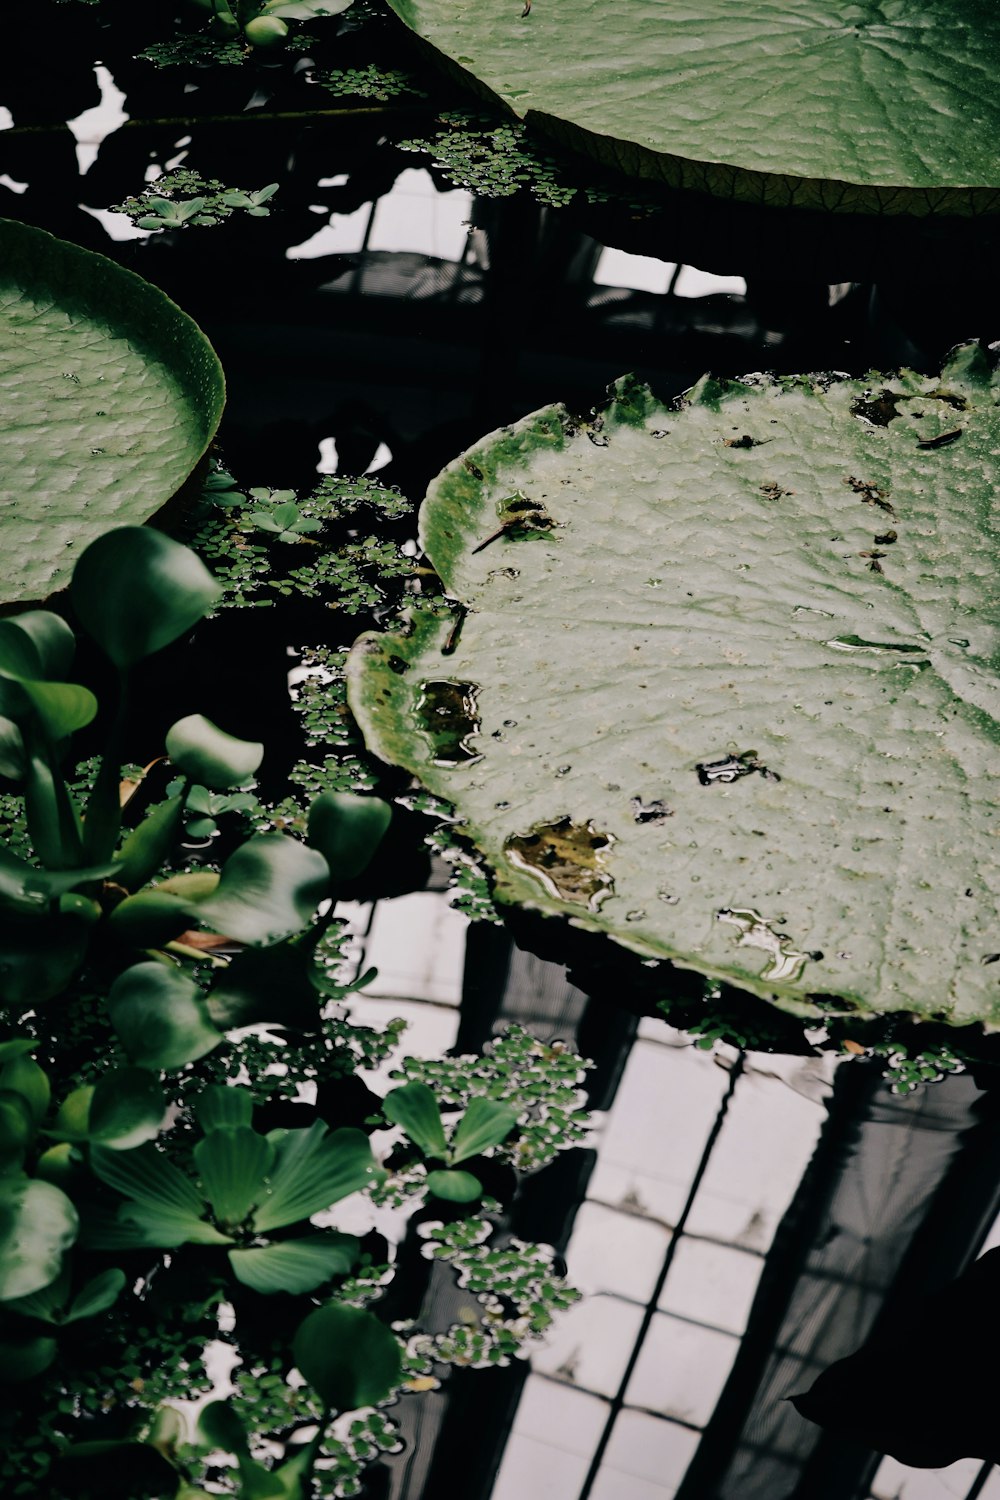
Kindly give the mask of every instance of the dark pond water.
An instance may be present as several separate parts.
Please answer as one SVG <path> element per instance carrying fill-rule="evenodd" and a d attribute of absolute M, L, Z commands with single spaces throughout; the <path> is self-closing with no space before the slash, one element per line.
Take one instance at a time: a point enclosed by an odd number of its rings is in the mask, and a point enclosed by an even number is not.
<path fill-rule="evenodd" d="M 432 100 L 346 101 L 320 94 L 290 62 L 245 71 L 154 70 L 131 55 L 149 38 L 127 6 L 104 12 L 70 1 L 34 7 L 17 61 L 8 56 L 1 100 L 13 126 L 0 133 L 0 210 L 112 255 L 169 291 L 206 328 L 226 368 L 230 396 L 221 439 L 227 463 L 242 483 L 308 490 L 322 472 L 375 473 L 416 500 L 439 467 L 480 435 L 555 399 L 583 412 L 627 369 L 676 395 L 701 374 L 937 364 L 955 340 L 1000 335 L 992 262 L 998 232 L 991 224 L 846 225 L 666 196 L 648 218 L 623 196 L 556 209 L 531 197 L 474 195 L 397 142 L 434 133 L 457 97 L 436 83 Z M 364 1494 L 405 1500 L 932 1500 L 1000 1494 L 986 1451 L 952 1464 L 946 1425 L 915 1468 L 875 1453 L 861 1419 L 853 1435 L 825 1433 L 786 1401 L 878 1329 L 888 1330 L 878 1370 L 886 1393 L 918 1378 L 962 1384 L 973 1352 L 990 1361 L 965 1308 L 937 1313 L 921 1301 L 999 1239 L 995 1091 L 965 1073 L 903 1098 L 890 1092 L 877 1064 L 835 1064 L 830 1056 L 701 1049 L 636 1000 L 635 969 L 570 953 L 559 934 L 545 936 L 539 958 L 497 925 L 470 922 L 448 904 L 445 867 L 435 859 L 422 889 L 409 869 L 397 871 L 396 894 L 352 909 L 357 961 L 380 975 L 351 1008 L 360 1023 L 407 1019 L 406 1050 L 419 1056 L 477 1052 L 509 1024 L 574 1046 L 596 1063 L 587 1080 L 594 1132 L 521 1190 L 503 1232 L 553 1245 L 583 1296 L 528 1359 L 502 1369 L 452 1372 L 439 1389 L 396 1409 L 405 1449 L 370 1470 Z M 270 714 L 276 740 L 291 734 L 283 683 L 266 698 L 261 667 L 301 644 L 347 645 L 357 623 L 321 614 L 273 611 L 246 623 L 228 619 L 212 659 L 191 672 L 188 712 L 222 700 Z M 280 183 L 272 216 L 145 238 L 107 211 L 162 169 L 182 164 L 241 187 Z M 394 29 L 374 21 L 342 30 L 333 67 L 415 65 Z M 418 1313 L 421 1324 L 440 1328 L 463 1313 L 452 1274 L 437 1267 Z M 583 185 L 588 169 L 563 162 L 565 179 Z"/>

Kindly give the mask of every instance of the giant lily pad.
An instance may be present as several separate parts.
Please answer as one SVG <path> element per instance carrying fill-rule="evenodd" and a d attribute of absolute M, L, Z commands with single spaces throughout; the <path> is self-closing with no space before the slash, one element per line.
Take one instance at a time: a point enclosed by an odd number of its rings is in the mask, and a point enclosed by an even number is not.
<path fill-rule="evenodd" d="M 0 533 L 5 561 L 3 603 L 41 599 L 67 582 L 77 557 L 97 535 L 116 525 L 146 522 L 174 495 L 204 453 L 218 425 L 224 401 L 224 380 L 217 357 L 197 325 L 158 289 L 112 261 L 23 224 L 0 219 L 0 395 L 5 415 L 0 440 Z"/>
<path fill-rule="evenodd" d="M 372 749 L 451 801 L 493 869 L 499 898 L 566 915 L 643 953 L 729 981 L 804 1015 L 839 1008 L 1000 1021 L 997 676 L 998 623 L 996 458 L 1000 457 L 1000 383 L 977 346 L 962 346 L 940 376 L 705 379 L 669 409 L 633 381 L 620 381 L 607 411 L 584 425 L 552 406 L 486 438 L 437 477 L 421 512 L 422 543 L 450 594 L 468 610 L 464 620 L 424 607 L 396 634 L 363 636 L 350 661 L 350 700 Z"/>
<path fill-rule="evenodd" d="M 918 7 L 901 0 L 879 5 L 853 0 L 758 0 L 736 7 L 728 0 L 626 0 L 612 7 L 600 0 L 540 0 L 523 10 L 519 0 L 388 0 L 402 20 L 484 92 L 526 119 L 630 173 L 735 199 L 858 212 L 959 213 L 995 209 L 1000 201 L 1000 166 L 993 144 L 1000 129 L 1000 95 L 994 82 L 1000 54 L 1000 13 L 990 0 L 934 0 Z"/>

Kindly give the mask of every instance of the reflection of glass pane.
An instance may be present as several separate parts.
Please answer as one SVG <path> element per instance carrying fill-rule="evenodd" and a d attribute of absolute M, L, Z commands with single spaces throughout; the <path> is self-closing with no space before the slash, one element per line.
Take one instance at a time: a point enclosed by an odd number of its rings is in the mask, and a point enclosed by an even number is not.
<path fill-rule="evenodd" d="M 656 293 L 665 293 L 676 266 L 655 258 L 632 254 L 609 247 L 603 249 L 594 272 L 593 279 L 595 284 L 646 291 Z"/>
<path fill-rule="evenodd" d="M 657 1315 L 650 1326 L 626 1392 L 626 1400 L 630 1406 L 640 1406 L 697 1426 L 703 1426 L 710 1419 L 739 1347 L 739 1340 L 730 1335 L 664 1315 Z"/>
<path fill-rule="evenodd" d="M 370 996 L 391 996 L 457 1006 L 460 1001 L 468 919 L 433 892 L 416 892 L 408 895 L 379 901 L 365 951 L 365 963 L 379 970 L 376 979 L 364 990 Z"/>
<path fill-rule="evenodd" d="M 728 1247 L 684 1236 L 677 1247 L 659 1303 L 660 1310 L 678 1314 L 686 1318 L 736 1333 L 744 1331 L 764 1262 L 762 1258 Z"/>
<path fill-rule="evenodd" d="M 514 1432 L 589 1459 L 596 1448 L 609 1408 L 604 1401 L 560 1383 L 531 1374 L 526 1382 L 513 1423 Z"/>
<path fill-rule="evenodd" d="M 460 261 L 465 249 L 473 197 L 466 191 L 459 189 L 443 193 L 437 191 L 428 172 L 423 169 L 406 169 L 398 177 L 391 191 L 377 201 L 369 244 L 370 250 L 410 251 L 452 261 Z"/>
<path fill-rule="evenodd" d="M 719 276 L 701 271 L 689 264 L 682 267 L 675 289 L 675 295 L 683 297 L 697 297 L 714 294 L 746 295 L 746 285 L 744 278 L 736 276 Z"/>
<path fill-rule="evenodd" d="M 76 150 L 79 172 L 83 176 L 97 158 L 100 146 L 105 138 L 117 130 L 130 118 L 128 113 L 121 108 L 126 96 L 117 86 L 110 72 L 105 66 L 98 64 L 94 69 L 96 80 L 101 93 L 100 103 L 84 111 L 74 119 L 67 121 L 67 126 L 76 139 Z"/>
<path fill-rule="evenodd" d="M 885 1458 L 879 1467 L 871 1488 L 871 1500 L 964 1500 L 971 1486 L 982 1469 L 982 1461 L 978 1459 L 966 1459 L 939 1470 L 924 1470 L 909 1468 L 890 1458 Z M 1000 1494 L 1000 1483 L 992 1490 L 989 1481 L 980 1496 L 980 1500 L 995 1500 Z"/>
<path fill-rule="evenodd" d="M 501 1467 L 490 1500 L 576 1500 L 589 1466 L 587 1460 L 539 1441 L 513 1433 L 507 1442 Z"/>
<path fill-rule="evenodd" d="M 372 204 L 365 204 L 350 214 L 332 214 L 328 224 L 324 225 L 307 240 L 296 246 L 290 246 L 285 253 L 288 260 L 319 258 L 324 255 L 354 253 L 362 248 L 372 208 Z"/>
<path fill-rule="evenodd" d="M 605 1423 L 608 1410 L 607 1403 L 556 1382 L 531 1375 L 524 1388 L 491 1500 L 576 1500 Z"/>
<path fill-rule="evenodd" d="M 592 1494 L 596 1500 L 662 1500 L 673 1495 L 681 1482 L 700 1440 L 700 1434 L 682 1426 L 642 1413 L 625 1410 L 621 1413 L 612 1432 L 600 1478 Z M 632 1476 L 631 1484 L 625 1479 Z"/>
<path fill-rule="evenodd" d="M 687 1225 L 690 1233 L 737 1243 L 753 1249 L 767 1250 L 776 1228 L 795 1191 L 813 1151 L 826 1111 L 822 1104 L 802 1097 L 779 1078 L 750 1072 L 739 1080 L 720 1137 L 713 1151 Z"/>
<path fill-rule="evenodd" d="M 625 1296 L 646 1302 L 651 1296 L 663 1263 L 670 1236 L 667 1230 L 636 1215 L 619 1212 L 587 1201 L 577 1215 L 567 1253 L 568 1276 L 571 1283 L 584 1293 L 603 1292 Z"/>
<path fill-rule="evenodd" d="M 670 1223 L 677 1221 L 730 1079 L 708 1054 L 689 1047 L 683 1049 L 641 1041 L 632 1050 L 612 1109 L 598 1144 L 600 1154 L 591 1182 L 589 1196 L 614 1206 L 624 1201 L 637 1211 Z"/>
<path fill-rule="evenodd" d="M 613 1297 L 595 1296 L 558 1315 L 555 1327 L 546 1338 L 544 1347 L 532 1355 L 532 1367 L 553 1377 L 603 1395 L 612 1396 L 616 1394 L 636 1341 L 643 1316 L 642 1308 Z"/>

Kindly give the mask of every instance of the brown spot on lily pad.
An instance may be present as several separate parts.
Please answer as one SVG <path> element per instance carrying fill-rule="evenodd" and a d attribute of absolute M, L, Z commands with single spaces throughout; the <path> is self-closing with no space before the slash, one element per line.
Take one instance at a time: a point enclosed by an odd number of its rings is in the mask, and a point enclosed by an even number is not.
<path fill-rule="evenodd" d="M 592 822 L 573 823 L 567 816 L 552 822 L 536 824 L 528 833 L 509 835 L 504 844 L 504 852 L 512 864 L 541 881 L 546 890 L 561 900 L 595 910 L 605 898 L 613 892 L 613 880 L 603 864 L 614 838 L 599 831 Z"/>
<path fill-rule="evenodd" d="M 890 514 L 895 514 L 894 509 L 888 498 L 888 493 L 871 482 L 862 480 L 854 476 L 847 476 L 844 481 L 855 493 L 859 495 L 864 503 L 872 504 Z"/>

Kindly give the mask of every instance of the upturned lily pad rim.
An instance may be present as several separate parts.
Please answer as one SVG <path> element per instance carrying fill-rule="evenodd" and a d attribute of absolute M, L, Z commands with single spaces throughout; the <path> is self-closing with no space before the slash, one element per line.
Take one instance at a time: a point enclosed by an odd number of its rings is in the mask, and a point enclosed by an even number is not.
<path fill-rule="evenodd" d="M 976 217 L 1000 212 L 1000 183 L 897 184 L 853 181 L 847 176 L 814 176 L 792 171 L 762 170 L 706 154 L 680 153 L 649 146 L 637 138 L 592 129 L 578 119 L 545 109 L 517 107 L 515 89 L 507 97 L 477 72 L 473 59 L 464 54 L 458 34 L 450 51 L 421 31 L 418 16 L 421 0 L 385 0 L 424 57 L 481 99 L 563 145 L 629 177 L 735 202 L 819 211 L 840 215 Z M 520 19 L 529 26 L 533 18 L 526 9 Z M 613 31 L 609 33 L 609 47 L 614 49 Z M 520 15 L 515 2 L 510 14 Z"/>
<path fill-rule="evenodd" d="M 985 1011 L 901 1004 L 887 1007 L 851 982 L 796 991 L 771 975 L 741 972 L 702 953 L 687 956 L 672 940 L 650 942 L 644 932 L 609 926 L 597 912 L 555 894 L 544 894 L 539 883 L 509 857 L 498 861 L 488 815 L 463 804 L 461 783 L 450 788 L 430 767 L 444 765 L 446 779 L 459 761 L 436 760 L 422 725 L 415 736 L 424 748 L 414 749 L 413 701 L 405 717 L 385 705 L 411 681 L 410 666 L 418 666 L 411 682 L 426 690 L 426 676 L 462 677 L 461 644 L 453 664 L 456 618 L 450 607 L 432 600 L 412 607 L 392 634 L 367 633 L 360 638 L 347 662 L 349 701 L 370 748 L 386 762 L 410 769 L 429 789 L 454 804 L 459 832 L 488 862 L 495 894 L 504 903 L 568 921 L 574 927 L 608 936 L 621 947 L 777 1005 L 800 1018 L 829 1020 L 839 1014 L 852 1016 L 851 1026 L 884 1014 L 960 1027 L 978 1023 L 993 1031 L 1000 1029 L 1000 1014 L 995 1000 Z M 665 408 L 652 391 L 633 377 L 624 377 L 609 388 L 610 401 L 587 423 L 556 403 L 483 437 L 450 463 L 431 484 L 420 514 L 420 543 L 453 600 L 479 614 L 478 587 L 468 569 L 478 570 L 478 554 L 493 538 L 481 539 L 496 524 L 492 506 L 486 506 L 479 491 L 511 489 L 535 450 L 559 451 L 584 428 L 601 448 L 601 421 L 610 418 L 608 427 L 673 427 L 688 405 L 720 413 L 733 401 L 772 394 L 822 399 L 832 386 L 844 386 L 848 398 L 867 384 L 927 395 L 933 390 L 950 405 L 955 393 L 996 390 L 1000 380 L 981 346 L 971 342 L 952 349 L 939 378 L 903 371 L 898 377 L 873 371 L 861 378 L 842 375 L 748 376 L 743 380 L 716 380 L 708 375 Z M 937 440 L 917 442 L 917 448 L 949 450 L 954 431 Z M 753 423 L 734 408 L 732 432 L 737 434 Z M 974 692 L 967 707 L 994 726 Z M 488 739 L 475 744 L 469 766 L 488 753 Z M 760 444 L 733 438 L 723 445 L 737 449 Z M 877 437 L 882 422 L 861 422 Z M 858 482 L 843 477 L 842 484 L 857 490 Z M 509 550 L 498 562 L 519 560 Z M 485 680 L 475 670 L 477 693 Z M 821 952 L 802 956 L 823 959 Z"/>
<path fill-rule="evenodd" d="M 0 218 L 0 290 L 14 286 L 22 295 L 46 297 L 68 313 L 107 328 L 114 335 L 127 338 L 137 353 L 167 370 L 182 391 L 197 441 L 190 449 L 187 473 L 180 476 L 169 495 L 160 495 L 151 510 L 135 518 L 149 524 L 163 514 L 207 452 L 219 426 L 226 399 L 225 375 L 219 358 L 200 326 L 156 285 L 106 255 L 61 239 L 46 231 L 13 219 Z M 0 615 L 18 612 L 43 602 L 68 585 L 73 560 L 68 561 L 64 573 L 56 573 L 43 597 L 7 599 L 0 590 Z M 122 523 L 120 516 L 106 528 Z"/>
<path fill-rule="evenodd" d="M 57 300 L 63 308 L 95 322 L 109 324 L 112 317 L 116 330 L 125 333 L 137 348 L 169 363 L 178 373 L 218 401 L 218 411 L 211 407 L 205 409 L 206 449 L 218 423 L 225 395 L 225 379 L 221 363 L 198 324 L 156 285 L 103 253 L 85 248 L 21 221 L 0 218 L 0 285 L 15 283 L 29 294 L 51 295 L 58 288 Z"/>

